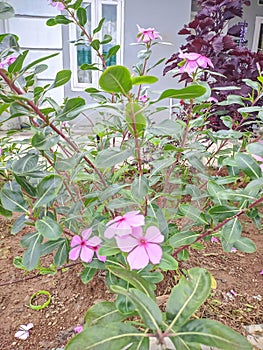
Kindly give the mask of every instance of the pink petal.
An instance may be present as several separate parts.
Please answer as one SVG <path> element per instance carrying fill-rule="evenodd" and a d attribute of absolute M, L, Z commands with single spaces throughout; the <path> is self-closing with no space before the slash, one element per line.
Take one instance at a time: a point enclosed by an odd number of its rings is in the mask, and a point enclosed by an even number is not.
<path fill-rule="evenodd" d="M 85 262 L 87 263 L 91 262 L 94 255 L 94 250 L 86 246 L 82 247 L 80 255 L 80 259 Z"/>
<path fill-rule="evenodd" d="M 119 249 L 123 251 L 124 252 L 129 252 L 138 245 L 138 240 L 130 235 L 126 235 L 121 237 L 116 236 L 116 241 Z"/>
<path fill-rule="evenodd" d="M 108 226 L 112 225 L 112 224 L 117 222 L 121 220 L 122 218 L 122 216 L 118 216 L 112 220 L 111 220 L 105 225 Z"/>
<path fill-rule="evenodd" d="M 81 236 L 82 234 L 83 239 L 88 240 L 88 239 L 92 233 L 92 228 L 88 228 L 88 229 L 83 230 Z"/>
<path fill-rule="evenodd" d="M 57 6 L 57 9 L 60 11 L 64 10 L 65 8 L 63 4 L 59 2 Z"/>
<path fill-rule="evenodd" d="M 122 217 L 124 217 L 126 222 L 131 226 L 134 227 L 143 226 L 145 223 L 145 217 L 142 215 L 138 214 L 138 212 L 129 212 L 131 213 L 127 213 Z M 133 213 L 137 213 L 133 215 L 130 214 Z"/>
<path fill-rule="evenodd" d="M 260 275 L 263 275 L 263 268 L 260 272 Z"/>
<path fill-rule="evenodd" d="M 258 161 L 261 162 L 263 162 L 263 158 L 260 156 L 252 154 L 253 158 Z"/>
<path fill-rule="evenodd" d="M 138 239 L 144 238 L 143 237 L 143 231 L 141 227 L 132 227 L 132 234 L 131 232 L 132 236 L 133 236 Z"/>
<path fill-rule="evenodd" d="M 100 249 L 96 249 L 96 253 L 98 260 L 102 261 L 103 262 L 107 261 L 106 260 L 106 256 L 103 256 L 99 255 L 98 250 Z"/>
<path fill-rule="evenodd" d="M 115 235 L 122 236 L 132 233 L 130 232 L 132 231 L 130 227 L 122 229 L 120 229 L 112 226 L 115 226 L 113 224 L 110 228 L 109 226 L 105 231 L 104 233 L 104 237 L 110 239 L 114 237 Z"/>
<path fill-rule="evenodd" d="M 17 331 L 15 334 L 15 337 L 20 339 L 25 340 L 28 338 L 29 334 L 29 333 L 28 331 L 20 330 L 21 331 Z"/>
<path fill-rule="evenodd" d="M 30 330 L 32 327 L 33 329 L 33 323 L 30 323 L 26 325 L 22 325 L 26 328 L 23 329 Z M 20 329 L 22 327 L 21 325 Z"/>
<path fill-rule="evenodd" d="M 75 327 L 74 330 L 75 333 L 79 333 L 83 331 L 83 326 L 81 325 L 79 325 Z"/>
<path fill-rule="evenodd" d="M 162 255 L 162 248 L 157 244 L 152 244 L 150 243 L 146 245 L 145 249 L 149 257 L 149 259 L 153 264 L 157 264 L 161 261 Z"/>
<path fill-rule="evenodd" d="M 86 244 L 89 246 L 95 247 L 99 245 L 102 241 L 100 237 L 96 236 L 92 237 L 92 238 L 88 240 Z"/>
<path fill-rule="evenodd" d="M 198 60 L 201 56 L 201 55 L 197 53 L 192 52 L 190 53 L 186 53 L 184 54 L 184 58 L 186 58 L 188 60 L 194 61 Z"/>
<path fill-rule="evenodd" d="M 145 238 L 147 241 L 147 242 L 160 243 L 164 241 L 164 237 L 161 233 L 158 227 L 154 226 L 149 226 L 146 231 Z"/>
<path fill-rule="evenodd" d="M 129 254 L 127 258 L 127 260 L 129 264 L 131 269 L 133 269 L 138 270 L 143 268 L 148 265 L 149 261 L 149 258 L 144 247 L 142 246 L 138 246 L 131 252 Z"/>
<path fill-rule="evenodd" d="M 81 240 L 82 241 L 80 236 L 75 235 L 72 239 L 70 246 L 73 247 L 77 246 L 81 244 Z"/>
<path fill-rule="evenodd" d="M 69 255 L 69 259 L 72 260 L 77 260 L 80 254 L 81 248 L 79 244 L 78 246 L 70 250 Z"/>

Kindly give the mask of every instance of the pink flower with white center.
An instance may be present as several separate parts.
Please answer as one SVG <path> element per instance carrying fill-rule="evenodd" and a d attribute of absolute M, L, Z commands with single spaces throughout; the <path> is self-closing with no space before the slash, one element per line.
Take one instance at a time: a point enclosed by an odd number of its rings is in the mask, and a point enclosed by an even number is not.
<path fill-rule="evenodd" d="M 49 5 L 53 6 L 51 7 L 56 7 L 57 5 L 57 9 L 60 11 L 64 10 L 65 8 L 64 4 L 58 1 L 59 2 L 57 2 L 53 0 L 49 0 Z"/>
<path fill-rule="evenodd" d="M 16 57 L 14 56 L 10 56 L 5 58 L 0 62 L 0 68 L 4 68 L 12 64 L 16 59 Z"/>
<path fill-rule="evenodd" d="M 15 337 L 20 339 L 25 340 L 29 337 L 29 331 L 32 327 L 33 329 L 33 323 L 30 323 L 26 325 L 20 325 L 19 332 L 18 330 L 15 334 Z"/>
<path fill-rule="evenodd" d="M 144 95 L 139 96 L 139 100 L 138 98 L 139 101 L 144 103 L 147 102 L 148 98 L 147 95 L 144 94 Z"/>
<path fill-rule="evenodd" d="M 87 263 L 91 262 L 93 258 L 95 251 L 97 256 L 97 257 L 100 261 L 105 262 L 107 257 L 98 255 L 98 251 L 101 246 L 101 244 L 102 240 L 97 236 L 93 236 L 93 237 L 89 239 L 92 233 L 92 228 L 90 228 L 83 231 L 81 237 L 77 235 L 74 236 L 71 242 L 71 246 L 72 248 L 69 253 L 69 259 L 72 260 L 76 260 L 80 257 L 81 260 Z"/>
<path fill-rule="evenodd" d="M 137 227 L 132 229 L 132 234 L 120 237 L 117 235 L 116 240 L 117 244 L 120 250 L 124 252 L 129 252 L 127 259 L 131 269 L 138 270 L 143 268 L 147 266 L 150 262 L 153 264 L 157 264 L 161 261 L 162 255 L 162 249 L 159 244 L 163 242 L 164 238 L 159 229 L 155 226 L 151 226 L 147 228 L 145 236 L 141 227 Z"/>
<path fill-rule="evenodd" d="M 139 214 L 139 211 L 130 211 L 132 212 L 128 212 L 122 216 L 118 216 L 112 220 L 111 220 L 106 224 L 107 228 L 104 233 L 105 238 L 106 238 L 110 239 L 116 235 L 117 236 L 122 236 L 131 234 L 132 230 L 132 228 L 137 227 L 143 226 L 145 223 L 145 219 L 143 215 Z"/>
<path fill-rule="evenodd" d="M 145 43 L 149 43 L 147 42 L 153 41 L 157 39 L 162 39 L 162 38 L 158 32 L 153 28 L 146 28 L 148 29 L 142 28 L 137 24 L 138 31 L 137 38 L 137 42 L 139 42 L 143 41 Z"/>
<path fill-rule="evenodd" d="M 179 57 L 187 61 L 180 67 L 180 73 L 182 73 L 186 72 L 189 74 L 190 74 L 196 71 L 198 67 L 202 68 L 206 68 L 209 66 L 213 68 L 214 67 L 210 59 L 200 54 L 192 52 L 193 53 L 182 53 L 182 51 L 179 55 Z"/>

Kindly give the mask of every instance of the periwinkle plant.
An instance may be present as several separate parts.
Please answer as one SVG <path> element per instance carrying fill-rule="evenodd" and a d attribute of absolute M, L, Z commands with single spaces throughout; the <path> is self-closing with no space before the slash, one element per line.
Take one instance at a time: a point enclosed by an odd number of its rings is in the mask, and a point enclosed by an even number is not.
<path fill-rule="evenodd" d="M 98 270 L 105 270 L 107 283 L 111 291 L 118 295 L 115 303 L 104 302 L 94 306 L 86 314 L 84 329 L 69 342 L 67 349 L 140 349 L 149 349 L 149 338 L 155 338 L 164 349 L 167 336 L 178 349 L 200 349 L 200 343 L 223 349 L 252 349 L 248 342 L 237 333 L 219 323 L 209 320 L 189 320 L 209 295 L 211 286 L 211 275 L 200 267 L 189 270 L 172 291 L 165 314 L 156 306 L 154 290 L 163 277 L 162 271 L 178 270 L 178 261 L 188 259 L 189 249 L 202 249 L 203 243 L 214 234 L 220 240 L 225 251 L 230 252 L 233 248 L 249 253 L 255 252 L 256 246 L 248 237 L 242 237 L 241 215 L 246 215 L 260 228 L 260 215 L 257 208 L 262 202 L 262 171 L 255 157 L 263 157 L 261 137 L 232 127 L 228 132 L 215 132 L 207 128 L 211 107 L 211 90 L 208 83 L 213 61 L 202 55 L 185 55 L 178 68 L 189 71 L 193 82 L 181 89 L 172 88 L 155 94 L 150 88 L 159 78 L 147 74 L 164 59 L 151 64 L 151 50 L 162 38 L 154 28 L 139 28 L 137 43 L 142 49 L 132 74 L 125 66 L 106 66 L 110 56 L 119 50 L 118 44 L 105 54 L 100 52 L 102 43 L 95 35 L 103 29 L 103 19 L 91 34 L 86 31 L 87 20 L 82 1 L 59 1 L 65 12 L 47 21 L 48 25 L 75 23 L 83 33 L 85 45 L 90 45 L 101 59 L 99 86 L 85 90 L 96 102 L 88 105 L 82 97 L 68 98 L 60 105 L 46 94 L 54 88 L 65 84 L 72 78 L 69 70 L 59 70 L 52 84 L 41 87 L 35 85 L 35 74 L 45 67 L 41 63 L 53 55 L 25 64 L 27 51 L 21 52 L 17 44 L 2 53 L 1 60 L 7 60 L 15 54 L 15 61 L 0 68 L 1 109 L 7 113 L 3 120 L 26 116 L 33 136 L 22 142 L 22 147 L 17 147 L 18 142 L 6 137 L 2 142 L 0 208 L 1 215 L 10 216 L 15 212 L 21 215 L 14 221 L 11 233 L 16 234 L 27 225 L 34 229 L 20 240 L 25 250 L 23 258 L 15 259 L 16 265 L 26 270 L 36 269 L 44 273 L 68 266 L 69 259 L 83 266 L 80 279 L 87 284 Z M 71 123 L 81 114 L 93 110 L 103 117 L 94 127 L 94 133 L 87 136 L 85 140 L 77 138 L 72 131 Z M 262 118 L 261 111 L 245 104 L 256 95 L 231 98 L 240 101 L 240 112 L 244 118 L 252 112 Z M 177 118 L 169 114 L 169 109 L 156 104 L 173 98 Z M 42 266 L 41 257 L 53 253 L 54 261 L 51 267 Z M 260 94 L 263 89 L 263 80 L 260 74 L 257 82 L 247 81 Z M 151 117 L 161 109 L 168 117 L 158 123 Z M 18 38 L 6 33 L 0 40 L 13 43 Z M 235 186 L 241 179 L 245 185 L 240 189 Z M 199 81 L 205 70 L 207 82 Z M 94 69 L 94 66 L 84 65 L 82 69 Z M 225 176 L 219 175 L 222 168 L 227 172 Z M 223 122 L 231 124 L 226 117 Z"/>

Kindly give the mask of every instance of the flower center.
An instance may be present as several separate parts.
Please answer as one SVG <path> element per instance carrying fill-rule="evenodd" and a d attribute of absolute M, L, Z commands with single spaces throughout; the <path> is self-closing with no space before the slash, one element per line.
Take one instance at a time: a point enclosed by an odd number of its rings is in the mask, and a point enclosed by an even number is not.
<path fill-rule="evenodd" d="M 145 246 L 147 243 L 147 241 L 143 238 L 141 238 L 139 242 L 140 247 L 141 246 Z"/>
<path fill-rule="evenodd" d="M 82 247 L 86 246 L 86 240 L 81 240 L 80 246 Z"/>

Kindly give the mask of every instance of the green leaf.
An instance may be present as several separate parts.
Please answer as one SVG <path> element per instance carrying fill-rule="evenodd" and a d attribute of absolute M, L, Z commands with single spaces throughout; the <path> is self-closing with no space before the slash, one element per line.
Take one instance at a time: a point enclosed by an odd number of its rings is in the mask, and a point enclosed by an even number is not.
<path fill-rule="evenodd" d="M 85 106 L 86 103 L 84 99 L 79 97 L 75 98 L 72 98 L 67 100 L 65 105 L 62 111 L 58 113 L 58 115 L 57 120 L 62 121 L 69 121 L 75 119 L 80 113 L 79 109 L 84 106 Z"/>
<path fill-rule="evenodd" d="M 115 303 L 111 302 L 110 302 L 105 301 L 98 303 L 89 308 L 85 316 L 85 326 L 101 325 L 101 326 L 109 324 L 109 323 L 121 321 L 125 319 L 126 317 L 119 312 L 115 305 Z"/>
<path fill-rule="evenodd" d="M 127 103 L 126 108 L 126 119 L 127 125 L 129 129 L 133 135 L 137 134 L 137 136 L 142 136 L 145 130 L 146 126 L 146 119 L 144 115 L 143 115 L 141 111 L 141 106 L 138 104 L 133 102 L 131 103 Z"/>
<path fill-rule="evenodd" d="M 166 119 L 164 120 L 158 124 L 154 125 L 150 128 L 149 127 L 149 132 L 154 135 L 161 136 L 171 136 L 176 138 L 179 139 L 184 129 L 183 125 L 178 121 L 174 121 L 169 119 Z"/>
<path fill-rule="evenodd" d="M 193 86 L 188 86 L 184 88 L 180 89 L 168 89 L 162 92 L 162 93 L 158 99 L 151 102 L 151 104 L 155 103 L 167 98 L 186 99 L 193 99 L 202 96 L 206 91 L 205 87 L 198 85 L 191 85 Z"/>
<path fill-rule="evenodd" d="M 99 23 L 97 27 L 93 30 L 93 35 L 99 32 L 102 28 L 103 24 L 105 20 L 105 18 L 102 18 Z"/>
<path fill-rule="evenodd" d="M 112 36 L 108 34 L 104 34 L 103 38 L 101 42 L 102 45 L 105 45 L 111 42 L 112 40 Z"/>
<path fill-rule="evenodd" d="M 100 47 L 100 41 L 98 39 L 94 39 L 90 44 L 90 45 L 95 51 L 99 51 Z"/>
<path fill-rule="evenodd" d="M 193 206 L 186 204 L 180 204 L 179 207 L 180 212 L 185 216 L 192 220 L 197 224 L 207 225 L 208 223 L 205 218 L 202 212 L 197 208 Z"/>
<path fill-rule="evenodd" d="M 21 192 L 19 191 L 13 191 L 8 189 L 2 188 L 1 192 L 0 193 L 0 199 L 3 207 L 7 210 L 14 212 L 27 212 L 28 207 L 26 202 Z"/>
<path fill-rule="evenodd" d="M 139 200 L 140 201 L 145 200 L 143 199 L 147 196 L 149 189 L 149 182 L 145 176 L 141 175 L 139 175 L 139 176 L 135 178 L 131 186 L 131 190 L 133 197 Z"/>
<path fill-rule="evenodd" d="M 69 5 L 68 6 L 68 7 L 73 9 L 76 10 L 82 5 L 83 0 L 76 0 L 73 4 Z"/>
<path fill-rule="evenodd" d="M 257 162 L 252 158 L 248 155 L 243 153 L 237 153 L 236 157 L 235 158 L 238 167 L 247 175 L 251 178 L 254 179 L 260 178 L 262 174 L 261 169 Z"/>
<path fill-rule="evenodd" d="M 100 70 L 97 66 L 97 64 L 96 63 L 90 64 L 85 63 L 81 65 L 80 68 L 82 70 L 98 70 L 96 71 Z M 85 91 L 92 89 L 93 90 L 96 90 L 96 92 L 98 92 L 100 91 L 94 88 L 87 88 Z M 94 91 L 93 91 L 94 94 L 95 91 Z"/>
<path fill-rule="evenodd" d="M 97 271 L 97 270 L 98 269 L 94 268 L 88 266 L 86 267 L 85 267 L 81 273 L 81 279 L 82 283 L 86 284 L 90 282 Z"/>
<path fill-rule="evenodd" d="M 246 237 L 241 237 L 234 243 L 234 247 L 239 250 L 246 253 L 252 253 L 256 252 L 257 248 L 254 242 L 248 238 Z"/>
<path fill-rule="evenodd" d="M 135 350 L 135 344 L 140 342 L 144 335 L 139 333 L 137 329 L 129 324 L 125 324 L 120 322 L 113 322 L 104 325 L 102 330 L 101 325 L 84 328 L 84 330 L 69 341 L 64 350 L 114 350 L 127 348 L 128 345 L 133 344 L 132 348 L 129 345 L 129 350 Z"/>
<path fill-rule="evenodd" d="M 155 302 L 150 298 L 145 295 L 142 291 L 132 288 L 128 290 L 118 286 L 114 285 L 110 289 L 115 293 L 125 295 L 134 304 L 137 311 L 138 311 L 146 326 L 152 330 L 157 331 L 161 329 L 159 327 L 162 323 L 162 314 L 159 308 Z"/>
<path fill-rule="evenodd" d="M 114 184 L 109 186 L 104 190 L 100 192 L 98 196 L 101 202 L 103 202 L 108 199 L 115 195 L 116 194 L 120 192 L 120 190 L 128 186 L 126 185 L 128 184 L 117 185 L 119 184 Z"/>
<path fill-rule="evenodd" d="M 225 206 L 214 206 L 208 210 L 208 214 L 213 217 L 214 220 L 218 221 L 222 221 L 225 219 L 235 215 L 236 214 L 241 210 L 235 207 Z"/>
<path fill-rule="evenodd" d="M 34 204 L 33 210 L 37 208 L 47 204 L 55 199 L 62 186 L 63 182 L 61 177 L 57 175 L 49 175 L 42 179 L 41 182 L 38 184 L 37 189 L 37 197 L 38 197 Z"/>
<path fill-rule="evenodd" d="M 12 211 L 11 211 L 4 209 L 0 204 L 0 215 L 4 216 L 5 217 L 12 217 Z"/>
<path fill-rule="evenodd" d="M 164 271 L 178 270 L 178 262 L 169 254 L 164 252 L 162 256 L 161 262 L 158 265 L 158 267 Z"/>
<path fill-rule="evenodd" d="M 59 140 L 59 136 L 57 135 L 51 135 L 53 134 L 45 135 L 47 134 L 36 132 L 38 133 L 35 133 L 31 140 L 32 146 L 33 147 L 40 150 L 50 150 L 50 148 L 57 144 Z"/>
<path fill-rule="evenodd" d="M 132 80 L 132 85 L 151 84 L 153 84 L 158 81 L 158 78 L 154 76 L 136 76 L 138 77 L 133 77 Z"/>
<path fill-rule="evenodd" d="M 13 265 L 17 268 L 21 269 L 22 270 L 26 270 L 26 269 L 23 264 L 22 259 L 23 261 L 22 257 L 18 256 L 14 257 L 13 261 Z"/>
<path fill-rule="evenodd" d="M 200 233 L 198 232 L 189 231 L 185 232 L 180 232 L 175 234 L 171 237 L 169 239 L 168 244 L 172 246 L 173 248 L 177 248 L 182 246 L 191 244 L 195 242 L 196 240 L 200 235 Z"/>
<path fill-rule="evenodd" d="M 51 85 L 50 89 L 53 88 L 55 88 L 63 85 L 67 83 L 71 78 L 71 74 L 72 74 L 70 70 L 60 70 L 56 75 L 54 83 Z"/>
<path fill-rule="evenodd" d="M 14 16 L 15 15 L 15 11 L 14 9 L 9 3 L 1 1 L 0 4 L 0 20 L 6 20 Z"/>
<path fill-rule="evenodd" d="M 37 235 L 33 235 L 35 236 L 31 239 L 30 244 L 28 248 L 23 255 L 23 264 L 28 271 L 30 271 L 32 270 L 38 265 L 41 254 L 41 244 L 43 239 L 42 235 L 38 233 Z"/>
<path fill-rule="evenodd" d="M 106 61 L 113 56 L 115 56 L 119 50 L 120 49 L 120 45 L 116 45 L 112 47 L 108 50 L 106 57 Z"/>
<path fill-rule="evenodd" d="M 52 19 L 47 20 L 46 24 L 48 25 L 46 26 L 53 26 L 58 24 L 62 24 L 66 25 L 73 22 L 73 21 L 63 15 L 58 15 L 54 18 L 50 18 Z"/>
<path fill-rule="evenodd" d="M 47 216 L 45 216 L 39 220 L 36 221 L 35 226 L 39 233 L 49 240 L 56 240 L 60 237 L 62 233 L 62 229 L 60 225 L 54 220 L 51 218 Z"/>
<path fill-rule="evenodd" d="M 81 26 L 85 26 L 87 22 L 87 13 L 85 8 L 79 7 L 77 10 L 77 17 L 79 21 L 79 23 Z"/>
<path fill-rule="evenodd" d="M 207 319 L 199 319 L 197 320 L 190 321 L 181 328 L 176 334 L 179 337 L 188 343 L 197 343 L 217 348 L 217 349 L 230 350 L 238 349 L 241 350 L 252 350 L 252 345 L 241 335 L 230 328 L 216 321 L 211 320 Z"/>
<path fill-rule="evenodd" d="M 25 51 L 17 57 L 15 61 L 8 67 L 8 71 L 11 73 L 16 73 L 20 71 L 23 65 L 24 60 L 25 60 L 27 55 L 29 51 L 30 50 L 27 50 Z"/>
<path fill-rule="evenodd" d="M 111 266 L 109 266 L 108 269 L 110 272 L 122 279 L 128 282 L 134 287 L 139 290 L 140 290 L 145 294 L 153 299 L 155 298 L 154 292 L 153 290 L 153 286 L 140 276 L 138 274 L 136 271 L 130 271 L 122 268 Z"/>
<path fill-rule="evenodd" d="M 113 147 L 100 151 L 96 159 L 96 164 L 98 168 L 109 168 L 123 162 L 124 161 L 133 154 L 133 153 L 132 149 L 120 150 L 120 148 L 118 147 Z"/>
<path fill-rule="evenodd" d="M 40 63 L 44 61 L 54 57 L 60 54 L 58 53 L 53 53 L 53 54 L 46 56 L 40 58 L 30 63 L 24 67 L 22 71 L 25 72 L 34 66 L 35 66 Z"/>
<path fill-rule="evenodd" d="M 224 225 L 221 232 L 222 236 L 222 237 L 225 241 L 227 245 L 233 244 L 234 243 L 240 239 L 242 231 L 242 226 L 238 218 L 234 218 L 236 219 L 231 220 Z"/>
<path fill-rule="evenodd" d="M 61 244 L 60 245 L 54 258 L 54 262 L 56 266 L 60 266 L 68 260 L 68 256 L 69 248 L 68 240 L 63 240 L 65 241 Z"/>
<path fill-rule="evenodd" d="M 21 231 L 24 227 L 25 225 L 26 217 L 27 216 L 23 215 L 21 216 L 17 219 L 15 221 L 12 226 L 11 230 L 11 234 L 14 235 Z"/>
<path fill-rule="evenodd" d="M 208 271 L 200 268 L 192 268 L 188 270 L 188 277 L 182 277 L 177 285 L 173 288 L 167 304 L 167 319 L 170 323 L 169 328 L 177 331 L 178 329 L 182 327 L 203 303 L 207 298 L 210 292 L 211 286 L 211 276 Z"/>
<path fill-rule="evenodd" d="M 43 256 L 47 255 L 51 253 L 61 245 L 65 243 L 66 239 L 64 238 L 59 238 L 58 240 L 54 241 L 48 241 L 43 244 L 42 243 L 41 250 L 41 256 Z"/>
<path fill-rule="evenodd" d="M 102 74 L 99 80 L 99 84 L 104 91 L 112 93 L 121 93 L 125 95 L 130 91 L 132 87 L 132 83 L 130 71 L 125 67 L 123 66 L 111 66 L 106 69 Z"/>

